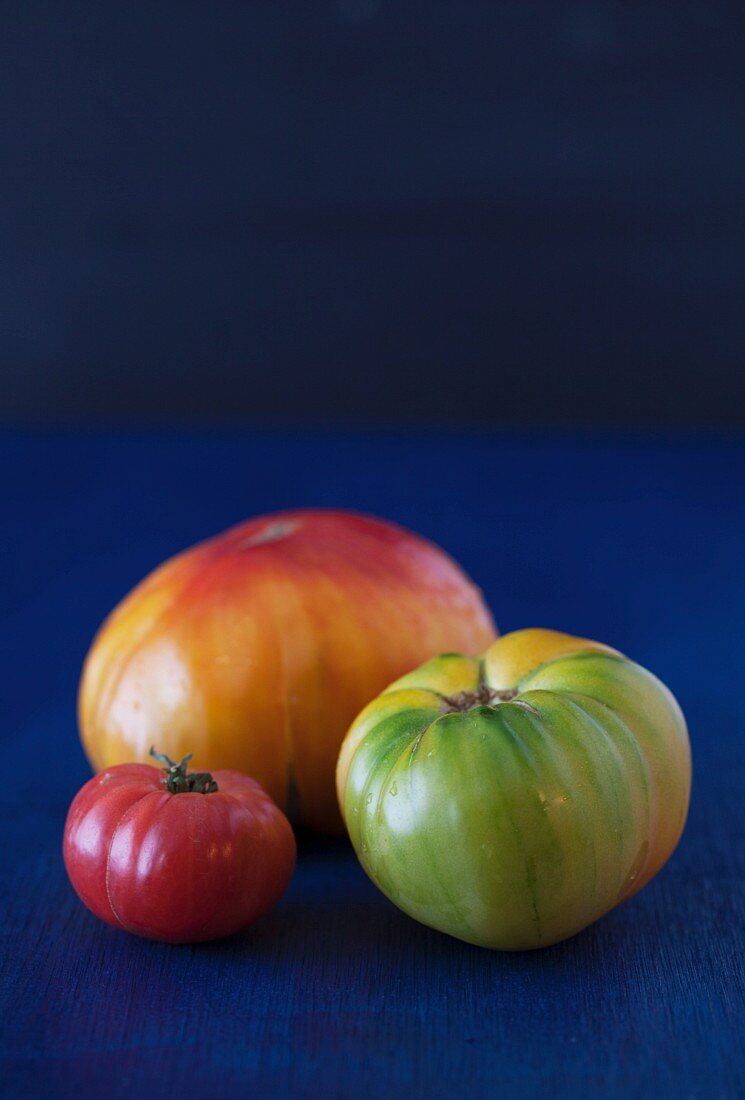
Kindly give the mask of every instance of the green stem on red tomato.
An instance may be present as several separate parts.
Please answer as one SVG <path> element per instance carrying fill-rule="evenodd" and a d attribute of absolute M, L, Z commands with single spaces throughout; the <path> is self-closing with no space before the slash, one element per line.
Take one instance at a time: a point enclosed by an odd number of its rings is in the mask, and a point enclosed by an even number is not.
<path fill-rule="evenodd" d="M 198 793 L 207 794 L 218 791 L 218 785 L 210 773 L 187 773 L 187 765 L 193 754 L 187 754 L 180 763 L 176 763 L 166 755 L 156 751 L 153 745 L 150 750 L 150 755 L 165 765 L 163 769 L 164 775 L 162 782 L 171 794 L 188 793 Z"/>

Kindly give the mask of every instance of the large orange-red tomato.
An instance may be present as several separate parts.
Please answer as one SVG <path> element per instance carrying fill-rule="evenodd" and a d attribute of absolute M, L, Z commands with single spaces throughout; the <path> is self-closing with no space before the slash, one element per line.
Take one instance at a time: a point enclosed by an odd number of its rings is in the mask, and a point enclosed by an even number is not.
<path fill-rule="evenodd" d="M 393 524 L 342 511 L 293 511 L 250 520 L 167 561 L 135 588 L 104 623 L 86 660 L 79 699 L 81 737 L 94 768 L 145 759 L 153 743 L 178 760 L 190 750 L 197 768 L 232 768 L 253 775 L 297 822 L 325 831 L 342 829 L 334 788 L 335 762 L 344 732 L 361 707 L 393 680 L 436 653 L 451 650 L 470 653 L 482 650 L 495 636 L 494 624 L 478 590 L 450 557 L 431 543 Z"/>
<path fill-rule="evenodd" d="M 153 939 L 179 943 L 215 939 L 244 929 L 263 915 L 277 902 L 289 883 L 295 863 L 295 840 L 288 820 L 255 780 L 235 772 L 188 775 L 185 761 L 162 771 L 144 764 L 117 765 L 92 778 L 75 797 L 68 813 L 63 842 L 64 861 L 71 881 L 82 902 L 96 915 L 116 927 Z"/>

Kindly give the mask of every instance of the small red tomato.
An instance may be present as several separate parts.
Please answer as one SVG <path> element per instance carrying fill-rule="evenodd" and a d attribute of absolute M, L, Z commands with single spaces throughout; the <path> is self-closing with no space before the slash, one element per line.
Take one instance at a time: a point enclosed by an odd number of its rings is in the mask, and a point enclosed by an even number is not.
<path fill-rule="evenodd" d="M 176 943 L 204 941 L 230 935 L 252 924 L 277 902 L 289 883 L 295 864 L 296 848 L 293 832 L 286 817 L 256 781 L 235 771 L 187 774 L 188 756 L 178 765 L 152 750 L 153 755 L 167 764 L 163 771 L 147 764 L 123 764 L 108 768 L 90 780 L 73 799 L 64 829 L 63 856 L 68 875 L 81 900 L 95 915 L 117 927 L 144 937 Z"/>

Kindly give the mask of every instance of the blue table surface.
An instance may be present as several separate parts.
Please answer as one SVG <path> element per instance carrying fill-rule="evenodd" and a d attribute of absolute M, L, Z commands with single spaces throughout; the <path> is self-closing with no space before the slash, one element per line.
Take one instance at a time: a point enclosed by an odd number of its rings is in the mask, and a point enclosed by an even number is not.
<path fill-rule="evenodd" d="M 738 696 L 745 676 L 745 446 L 735 441 L 560 439 L 335 433 L 158 434 L 36 434 L 5 431 L 0 437 L 2 464 L 2 730 L 6 760 L 2 812 L 0 1007 L 3 1093 L 10 1097 L 163 1097 L 175 1095 L 321 1097 L 541 1097 L 587 1096 L 718 1098 L 745 1097 L 745 816 L 740 788 L 745 772 L 744 723 Z M 483 588 L 502 630 L 541 624 L 608 641 L 655 671 L 676 692 L 690 723 L 695 775 L 691 812 L 683 841 L 665 869 L 641 894 L 571 941 L 537 953 L 501 954 L 467 946 L 414 923 L 388 903 L 362 873 L 347 842 L 302 836 L 294 883 L 277 909 L 246 935 L 203 947 L 171 947 L 132 938 L 97 921 L 80 905 L 65 877 L 59 845 L 67 804 L 90 774 L 76 735 L 75 695 L 82 658 L 100 618 L 148 569 L 178 549 L 253 513 L 309 505 L 351 507 L 392 518 L 436 540 L 456 556 Z"/>

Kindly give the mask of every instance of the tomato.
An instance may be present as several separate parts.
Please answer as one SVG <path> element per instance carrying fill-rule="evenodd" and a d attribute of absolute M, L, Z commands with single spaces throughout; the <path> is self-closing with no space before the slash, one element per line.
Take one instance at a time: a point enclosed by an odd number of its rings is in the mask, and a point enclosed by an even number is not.
<path fill-rule="evenodd" d="M 210 940 L 242 930 L 264 915 L 284 893 L 294 869 L 296 852 L 293 832 L 287 819 L 256 781 L 237 772 L 187 773 L 188 757 L 178 765 L 154 752 L 169 765 L 163 770 L 139 763 L 114 766 L 93 777 L 79 792 L 70 806 L 64 833 L 63 856 L 71 882 L 84 904 L 98 917 L 119 928 L 153 939 L 177 943 Z"/>
<path fill-rule="evenodd" d="M 691 778 L 690 750 L 684 717 L 669 690 L 650 673 L 607 646 L 547 630 L 525 630 L 501 637 L 478 659 L 451 654 L 438 657 L 394 683 L 356 718 L 341 749 L 337 774 L 340 803 L 353 845 L 366 872 L 388 897 L 413 918 L 463 940 L 493 948 L 517 949 L 542 947 L 571 936 L 635 893 L 659 871 L 677 845 L 687 815 Z"/>
<path fill-rule="evenodd" d="M 125 761 L 145 761 L 152 743 L 178 759 L 191 750 L 197 767 L 235 769 L 254 776 L 295 820 L 322 831 L 342 830 L 334 789 L 334 770 L 343 734 L 358 710 L 394 679 L 442 649 L 481 650 L 495 635 L 495 627 L 477 589 L 451 559 L 434 545 L 392 524 L 355 514 L 333 511 L 295 511 L 251 520 L 172 559 L 149 576 L 119 605 L 100 630 L 86 661 L 79 695 L 79 718 L 83 744 L 95 770 Z"/>

